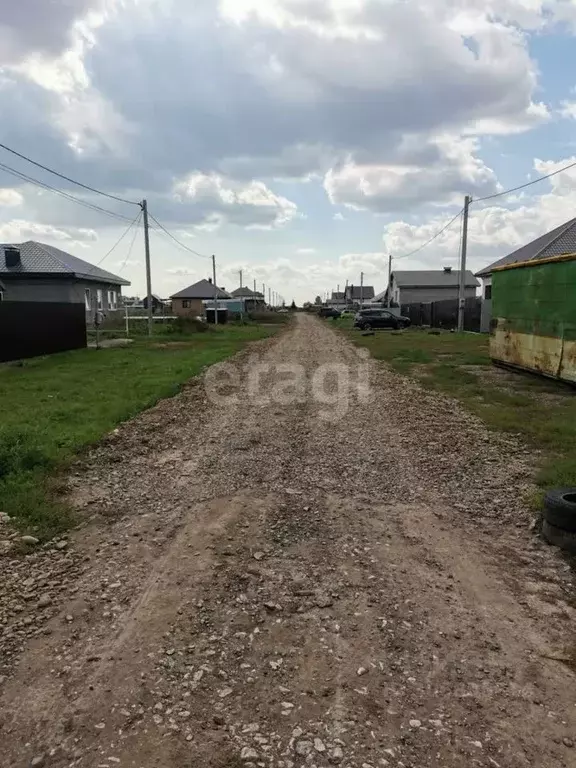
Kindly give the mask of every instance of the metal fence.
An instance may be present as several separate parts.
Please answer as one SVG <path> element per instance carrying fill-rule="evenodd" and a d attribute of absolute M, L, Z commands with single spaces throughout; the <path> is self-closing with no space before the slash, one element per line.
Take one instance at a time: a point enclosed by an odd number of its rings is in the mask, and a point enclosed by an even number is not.
<path fill-rule="evenodd" d="M 86 318 L 84 304 L 76 303 L 36 302 L 20 302 L 0 301 L 0 362 L 4 362 L 86 347 Z"/>
<path fill-rule="evenodd" d="M 412 326 L 429 326 L 434 328 L 455 329 L 458 325 L 458 299 L 448 299 L 439 301 L 424 303 L 417 303 L 402 305 L 402 314 L 410 318 Z M 478 297 L 466 299 L 464 317 L 464 331 L 480 332 L 481 320 L 481 304 L 482 300 Z"/>

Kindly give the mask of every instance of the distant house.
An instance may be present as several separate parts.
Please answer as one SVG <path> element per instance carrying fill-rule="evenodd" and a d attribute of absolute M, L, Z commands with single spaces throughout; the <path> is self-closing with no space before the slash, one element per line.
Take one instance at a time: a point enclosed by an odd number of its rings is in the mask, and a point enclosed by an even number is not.
<path fill-rule="evenodd" d="M 165 303 L 159 296 L 155 294 L 151 294 L 151 304 L 153 313 L 160 312 L 164 311 L 165 307 Z M 142 301 L 142 307 L 147 310 L 148 306 L 148 297 L 146 296 Z"/>
<path fill-rule="evenodd" d="M 491 307 L 492 289 L 492 272 L 495 268 L 516 263 L 537 260 L 576 252 L 576 217 L 521 247 L 476 273 L 477 277 L 481 278 L 483 283 L 481 329 L 484 333 L 489 331 L 492 311 Z"/>
<path fill-rule="evenodd" d="M 202 314 L 204 307 L 202 301 L 209 299 L 214 299 L 216 294 L 216 299 L 227 299 L 231 298 L 231 294 L 220 288 L 215 289 L 211 278 L 203 279 L 191 285 L 170 297 L 172 301 L 172 312 L 174 315 L 185 316 L 190 315 L 194 316 Z"/>
<path fill-rule="evenodd" d="M 345 303 L 352 303 L 369 302 L 373 301 L 375 294 L 373 286 L 363 285 L 365 286 L 355 286 L 351 285 L 346 287 L 344 298 Z"/>
<path fill-rule="evenodd" d="M 84 304 L 88 321 L 93 319 L 95 312 L 99 310 L 104 312 L 117 309 L 121 303 L 121 287 L 130 285 L 130 282 L 55 247 L 33 241 L 27 241 L 20 244 L 0 244 L 0 276 L 4 287 L 1 289 L 3 301 L 78 303 Z"/>
<path fill-rule="evenodd" d="M 244 305 L 247 312 L 255 309 L 262 308 L 265 304 L 265 297 L 261 292 L 255 291 L 247 287 L 240 287 L 231 292 L 231 297 L 233 298 L 244 299 Z"/>
<path fill-rule="evenodd" d="M 459 289 L 460 271 L 447 267 L 441 270 L 409 271 L 394 271 L 391 275 L 390 286 L 376 297 L 376 301 L 388 302 L 388 291 L 391 291 L 391 304 L 398 306 L 416 303 L 427 303 L 457 298 Z M 465 273 L 465 298 L 474 298 L 480 283 L 470 270 Z"/>

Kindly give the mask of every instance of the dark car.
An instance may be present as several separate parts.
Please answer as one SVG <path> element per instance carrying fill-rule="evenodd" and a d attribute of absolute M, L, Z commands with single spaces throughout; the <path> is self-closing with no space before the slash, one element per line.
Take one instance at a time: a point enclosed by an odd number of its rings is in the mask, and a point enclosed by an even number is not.
<path fill-rule="evenodd" d="M 340 312 L 332 307 L 322 307 L 319 311 L 319 317 L 336 319 L 340 318 Z"/>
<path fill-rule="evenodd" d="M 388 328 L 398 330 L 409 326 L 411 321 L 408 317 L 397 315 L 386 309 L 366 309 L 358 312 L 355 317 L 354 326 L 363 330 L 368 330 L 378 328 Z"/>

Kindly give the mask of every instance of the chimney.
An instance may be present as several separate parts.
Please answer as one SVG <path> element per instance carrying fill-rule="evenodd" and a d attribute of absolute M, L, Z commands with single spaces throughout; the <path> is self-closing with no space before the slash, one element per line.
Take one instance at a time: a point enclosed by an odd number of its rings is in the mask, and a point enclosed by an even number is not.
<path fill-rule="evenodd" d="M 445 266 L 443 269 L 446 274 L 451 274 L 452 270 L 452 267 L 450 266 Z"/>
<path fill-rule="evenodd" d="M 14 247 L 4 248 L 5 262 L 7 268 L 13 268 L 21 265 L 21 254 L 19 249 Z"/>
<path fill-rule="evenodd" d="M 212 283 L 212 278 L 210 277 L 208 277 L 208 281 L 211 285 Z"/>

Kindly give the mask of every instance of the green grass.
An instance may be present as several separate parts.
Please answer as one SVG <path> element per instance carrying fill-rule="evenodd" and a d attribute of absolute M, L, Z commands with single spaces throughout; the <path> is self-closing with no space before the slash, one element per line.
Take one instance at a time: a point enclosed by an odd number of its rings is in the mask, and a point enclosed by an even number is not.
<path fill-rule="evenodd" d="M 95 442 L 121 422 L 152 406 L 161 399 L 175 395 L 186 381 L 199 373 L 202 369 L 232 355 L 248 342 L 269 336 L 276 329 L 251 326 L 223 326 L 208 332 L 184 336 L 154 337 L 150 340 L 138 340 L 126 348 L 79 350 L 23 361 L 22 367 L 8 364 L 0 366 L 0 401 L 2 405 L 2 420 L 0 426 L 0 509 L 11 517 L 19 528 L 45 539 L 67 529 L 73 522 L 72 512 L 58 500 L 56 472 L 82 449 Z"/>
<path fill-rule="evenodd" d="M 542 489 L 561 486 L 576 486 L 576 390 L 566 385 L 526 373 L 501 371 L 492 367 L 489 356 L 489 335 L 443 333 L 434 336 L 425 331 L 410 330 L 397 334 L 379 331 L 373 336 L 363 336 L 347 321 L 339 321 L 338 325 L 358 344 L 367 347 L 376 359 L 384 360 L 399 372 L 418 378 L 424 387 L 447 393 L 461 401 L 469 409 L 483 419 L 490 428 L 519 435 L 530 444 L 544 452 L 536 479 Z"/>

